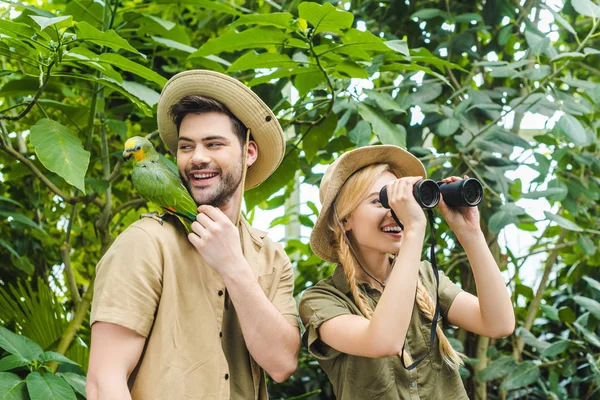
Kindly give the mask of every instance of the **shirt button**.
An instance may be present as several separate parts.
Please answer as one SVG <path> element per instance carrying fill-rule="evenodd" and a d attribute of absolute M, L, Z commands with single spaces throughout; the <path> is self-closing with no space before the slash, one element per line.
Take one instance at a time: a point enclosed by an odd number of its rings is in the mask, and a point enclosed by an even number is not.
<path fill-rule="evenodd" d="M 225 374 L 224 378 L 226 379 L 224 380 L 228 380 L 229 378 L 229 374 Z"/>
<path fill-rule="evenodd" d="M 221 290 L 218 291 L 218 296 L 223 296 L 224 292 Z"/>
<path fill-rule="evenodd" d="M 415 388 L 416 386 L 416 382 L 414 381 L 413 380 L 410 384 L 411 388 Z"/>

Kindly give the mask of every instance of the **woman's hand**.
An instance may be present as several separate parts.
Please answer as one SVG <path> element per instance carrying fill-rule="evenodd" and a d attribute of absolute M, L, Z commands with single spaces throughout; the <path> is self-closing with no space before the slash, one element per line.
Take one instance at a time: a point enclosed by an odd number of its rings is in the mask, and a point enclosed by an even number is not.
<path fill-rule="evenodd" d="M 480 222 L 480 216 L 477 206 L 473 207 L 449 207 L 444 201 L 442 196 L 438 205 L 440 212 L 450 227 L 455 233 L 459 239 L 465 235 L 481 233 Z M 441 180 L 446 183 L 449 183 L 463 179 L 452 175 L 452 177 Z M 468 178 L 466 174 L 464 178 Z"/>
<path fill-rule="evenodd" d="M 413 192 L 413 188 L 414 184 L 423 179 L 420 177 L 404 177 L 387 184 L 387 188 L 388 202 L 391 208 L 405 227 L 405 230 L 409 231 L 415 228 L 426 228 L 426 218 L 422 209 L 414 197 Z"/>

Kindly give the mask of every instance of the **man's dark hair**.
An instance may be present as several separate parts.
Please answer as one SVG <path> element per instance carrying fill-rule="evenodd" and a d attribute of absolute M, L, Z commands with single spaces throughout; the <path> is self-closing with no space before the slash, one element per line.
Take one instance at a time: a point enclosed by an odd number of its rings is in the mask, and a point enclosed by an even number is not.
<path fill-rule="evenodd" d="M 189 114 L 201 114 L 211 112 L 217 112 L 227 115 L 230 119 L 233 131 L 240 141 L 241 146 L 244 146 L 246 139 L 247 128 L 224 104 L 214 99 L 198 95 L 189 95 L 182 98 L 175 104 L 170 107 L 169 114 L 176 126 L 179 135 L 180 126 L 185 116 Z"/>

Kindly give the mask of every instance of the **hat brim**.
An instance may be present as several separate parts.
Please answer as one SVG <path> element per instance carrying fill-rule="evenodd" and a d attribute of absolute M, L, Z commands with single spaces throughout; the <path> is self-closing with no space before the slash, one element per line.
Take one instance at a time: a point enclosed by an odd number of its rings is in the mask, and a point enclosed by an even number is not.
<path fill-rule="evenodd" d="M 406 176 L 422 176 L 425 180 L 427 173 L 421 161 L 409 152 L 397 146 L 383 145 L 362 147 L 346 153 L 339 157 L 329 168 L 333 168 L 328 177 L 326 172 L 324 178 L 327 177 L 326 188 L 321 194 L 321 201 L 322 205 L 321 212 L 313 228 L 310 239 L 310 244 L 314 253 L 324 260 L 331 262 L 339 262 L 333 234 L 328 225 L 332 215 L 332 205 L 345 182 L 357 171 L 372 164 L 386 164 L 390 166 L 391 172 L 399 178 Z"/>
<path fill-rule="evenodd" d="M 251 131 L 252 136 L 258 147 L 258 156 L 253 165 L 248 168 L 244 188 L 246 190 L 254 188 L 264 181 L 275 171 L 282 161 L 285 150 L 285 140 L 283 131 L 277 119 L 269 107 L 251 90 L 239 81 L 226 75 L 211 70 L 190 70 L 178 74 L 171 78 L 163 88 L 158 104 L 157 119 L 160 136 L 171 153 L 176 155 L 178 136 L 177 128 L 169 113 L 170 108 L 184 97 L 191 95 L 198 95 L 209 97 L 222 103 Z"/>

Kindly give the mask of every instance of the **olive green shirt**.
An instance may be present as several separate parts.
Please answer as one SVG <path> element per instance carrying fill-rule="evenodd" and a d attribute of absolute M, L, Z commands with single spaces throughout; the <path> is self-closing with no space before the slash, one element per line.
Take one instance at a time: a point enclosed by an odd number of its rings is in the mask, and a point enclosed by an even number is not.
<path fill-rule="evenodd" d="M 144 218 L 131 225 L 119 236 L 98 264 L 90 322 L 103 321 L 124 326 L 147 338 L 143 353 L 129 381 L 133 400 L 207 399 L 214 400 L 267 400 L 267 394 L 264 373 L 248 352 L 235 310 L 219 273 L 206 264 L 197 250 L 191 245 L 182 226 L 169 222 L 170 218 L 166 216 L 163 225 L 150 218 Z M 243 253 L 266 296 L 291 325 L 298 326 L 296 304 L 292 294 L 294 277 L 291 264 L 281 245 L 268 239 L 265 233 L 253 228 L 243 219 L 239 229 Z"/>
<path fill-rule="evenodd" d="M 405 349 L 410 355 L 413 361 L 426 357 L 417 367 L 409 371 L 402 366 L 400 356 L 380 358 L 368 358 L 341 353 L 320 340 L 318 330 L 322 323 L 335 317 L 348 314 L 362 315 L 354 302 L 341 265 L 336 268 L 333 275 L 306 290 L 301 300 L 299 308 L 301 318 L 306 330 L 303 336 L 303 343 L 317 360 L 330 379 L 337 399 L 342 400 L 384 399 L 388 400 L 405 399 L 468 399 L 467 395 L 459 374 L 448 367 L 442 360 L 437 338 L 430 353 L 430 336 L 431 324 L 415 304 L 405 343 Z M 440 315 L 439 323 L 446 319 L 449 308 L 457 294 L 463 290 L 454 284 L 440 271 L 439 295 Z M 420 267 L 420 276 L 424 285 L 434 297 L 435 291 L 435 278 L 429 262 L 423 261 Z M 366 284 L 360 284 L 360 289 L 365 292 L 373 308 L 377 305 L 382 293 Z M 401 268 L 401 264 L 394 267 Z"/>

